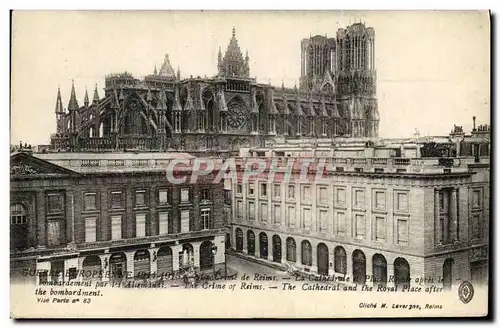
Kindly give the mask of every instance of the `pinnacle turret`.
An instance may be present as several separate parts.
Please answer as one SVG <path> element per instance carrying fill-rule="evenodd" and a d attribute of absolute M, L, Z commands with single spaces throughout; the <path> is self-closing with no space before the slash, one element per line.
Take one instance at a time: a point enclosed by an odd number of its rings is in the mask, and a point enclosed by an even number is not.
<path fill-rule="evenodd" d="M 71 111 L 78 110 L 79 108 L 78 102 L 77 102 L 75 89 L 74 84 L 74 80 L 72 80 L 72 86 L 70 98 L 68 105 L 68 110 Z"/>
<path fill-rule="evenodd" d="M 55 113 L 64 113 L 63 105 L 62 104 L 62 100 L 61 96 L 60 87 L 58 87 L 57 98 L 56 100 Z"/>
<path fill-rule="evenodd" d="M 98 103 L 100 99 L 99 98 L 97 86 L 97 83 L 95 86 L 93 98 L 93 104 L 97 104 Z"/>
<path fill-rule="evenodd" d="M 87 107 L 88 107 L 89 103 L 88 91 L 86 87 L 85 91 L 84 102 L 84 106 Z"/>

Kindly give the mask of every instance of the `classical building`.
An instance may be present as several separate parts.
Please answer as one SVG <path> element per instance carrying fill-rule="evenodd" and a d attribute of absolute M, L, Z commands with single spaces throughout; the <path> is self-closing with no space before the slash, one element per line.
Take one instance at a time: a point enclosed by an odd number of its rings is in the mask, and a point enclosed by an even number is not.
<path fill-rule="evenodd" d="M 338 276 L 352 283 L 383 284 L 387 286 L 403 285 L 418 278 L 427 278 L 427 283 L 448 288 L 464 279 L 485 284 L 488 276 L 490 185 L 489 126 L 482 126 L 466 136 L 460 126 L 447 137 L 400 140 L 381 140 L 375 143 L 352 139 L 340 141 L 336 144 L 318 144 L 313 139 L 276 141 L 271 148 L 252 148 L 241 161 L 266 160 L 266 171 L 247 182 L 242 181 L 242 175 L 232 182 L 233 196 L 232 249 L 244 257 L 281 267 L 292 266 L 303 272 L 323 276 Z M 309 168 L 305 179 L 298 179 L 304 166 Z M 279 169 L 273 178 L 270 172 L 273 161 Z M 290 180 L 283 179 L 288 166 L 291 170 Z M 316 179 L 318 172 L 322 179 Z"/>
<path fill-rule="evenodd" d="M 376 75 L 374 63 L 374 31 L 357 22 L 346 29 L 338 29 L 337 40 L 315 36 L 302 42 L 302 73 L 299 88 L 276 87 L 258 82 L 250 73 L 248 51 L 243 58 L 234 30 L 224 55 L 219 47 L 217 68 L 219 73 L 213 77 L 193 77 L 181 79 L 179 70 L 175 73 L 167 54 L 159 71 L 155 68 L 154 72 L 140 80 L 127 73 L 107 75 L 105 79 L 104 96 L 100 96 L 96 86 L 91 101 L 86 91 L 83 106 L 78 104 L 73 83 L 67 110 L 63 105 L 61 94 L 58 89 L 55 109 L 57 125 L 57 132 L 51 136 L 51 150 L 91 151 L 133 149 L 141 150 L 207 152 L 237 154 L 239 148 L 259 146 L 278 135 L 292 138 L 305 136 L 318 137 L 348 136 L 357 137 L 377 137 L 379 120 L 377 101 L 375 97 L 376 85 Z"/>
<path fill-rule="evenodd" d="M 200 177 L 195 184 L 188 180 L 180 184 L 173 184 L 166 178 L 165 167 L 173 158 L 192 158 L 186 154 L 104 154 L 58 153 L 33 155 L 25 152 L 18 152 L 11 155 L 11 189 L 10 194 L 11 250 L 10 257 L 12 279 L 28 279 L 39 282 L 54 280 L 86 279 L 117 280 L 122 281 L 150 276 L 151 280 L 175 274 L 187 266 L 193 266 L 197 271 L 212 270 L 214 265 L 223 270 L 225 255 L 224 189 L 223 182 L 214 184 L 211 176 Z M 178 178 L 192 175 L 192 167 L 175 171 Z M 218 248 L 215 256 L 211 253 L 214 245 Z"/>

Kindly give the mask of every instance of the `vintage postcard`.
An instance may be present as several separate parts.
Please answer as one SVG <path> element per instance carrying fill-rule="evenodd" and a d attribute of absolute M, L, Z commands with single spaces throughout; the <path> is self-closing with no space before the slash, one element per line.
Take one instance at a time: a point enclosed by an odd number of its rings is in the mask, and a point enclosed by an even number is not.
<path fill-rule="evenodd" d="M 488 280 L 490 269 L 490 12 L 479 11 L 13 11 L 12 20 L 10 196 L 10 309 L 12 318 L 334 318 L 397 317 L 480 317 L 488 315 Z"/>

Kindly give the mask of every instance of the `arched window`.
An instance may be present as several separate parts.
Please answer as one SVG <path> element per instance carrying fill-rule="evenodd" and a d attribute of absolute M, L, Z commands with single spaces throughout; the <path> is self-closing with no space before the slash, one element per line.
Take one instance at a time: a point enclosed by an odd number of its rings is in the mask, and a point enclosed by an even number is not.
<path fill-rule="evenodd" d="M 329 252 L 328 248 L 324 243 L 320 243 L 317 247 L 317 258 L 318 274 L 328 276 L 329 266 Z"/>
<path fill-rule="evenodd" d="M 170 247 L 166 246 L 160 248 L 157 253 L 157 276 L 160 278 L 165 278 L 166 275 L 171 273 L 173 270 L 173 255 L 172 250 Z"/>
<path fill-rule="evenodd" d="M 139 250 L 135 252 L 134 257 L 134 277 L 137 279 L 146 279 L 150 277 L 150 255 L 148 250 L 146 249 L 142 249 L 144 250 Z"/>
<path fill-rule="evenodd" d="M 263 232 L 262 231 L 259 235 L 260 256 L 260 258 L 267 259 L 268 257 L 268 242 L 267 235 Z"/>
<path fill-rule="evenodd" d="M 100 280 L 102 276 L 103 275 L 94 274 L 97 272 L 101 272 L 102 268 L 101 261 L 100 257 L 96 255 L 92 255 L 84 258 L 82 265 L 83 275 L 83 279 L 86 280 L 93 280 L 91 279 Z"/>
<path fill-rule="evenodd" d="M 214 261 L 214 256 L 211 249 L 213 245 L 211 241 L 204 241 L 200 246 L 200 269 L 205 270 L 203 269 L 208 269 L 212 268 Z"/>
<path fill-rule="evenodd" d="M 255 256 L 255 235 L 253 231 L 252 230 L 248 230 L 247 235 L 247 251 L 248 255 Z"/>
<path fill-rule="evenodd" d="M 387 262 L 384 256 L 380 254 L 375 254 L 372 259 L 373 265 L 373 279 L 374 285 L 379 285 L 386 286 L 387 282 Z"/>
<path fill-rule="evenodd" d="M 446 290 L 450 290 L 452 286 L 453 276 L 453 271 L 454 261 L 452 258 L 448 258 L 444 261 L 443 268 L 443 288 Z"/>
<path fill-rule="evenodd" d="M 312 248 L 310 242 L 307 240 L 303 240 L 301 244 L 301 261 L 303 265 L 310 266 L 312 265 Z"/>
<path fill-rule="evenodd" d="M 19 203 L 15 203 L 10 206 L 10 215 L 11 227 L 10 231 L 11 247 L 15 249 L 23 249 L 28 247 L 28 213 L 26 208 L 23 204 Z"/>
<path fill-rule="evenodd" d="M 336 273 L 346 274 L 347 270 L 347 261 L 345 249 L 341 246 L 337 246 L 334 251 L 334 269 Z"/>
<path fill-rule="evenodd" d="M 405 286 L 409 286 L 410 284 L 410 266 L 408 262 L 403 258 L 396 258 L 394 262 L 394 277 L 396 288 L 397 286 L 399 290 Z"/>
<path fill-rule="evenodd" d="M 286 239 L 287 253 L 287 261 L 292 262 L 296 262 L 296 243 L 294 239 L 290 237 Z"/>
<path fill-rule="evenodd" d="M 238 252 L 242 252 L 243 248 L 243 233 L 241 229 L 239 228 L 237 228 L 235 232 L 236 232 L 236 251 Z"/>
<path fill-rule="evenodd" d="M 363 252 L 359 249 L 354 251 L 352 256 L 353 264 L 353 282 L 359 284 L 365 284 L 366 280 L 366 258 Z"/>
<path fill-rule="evenodd" d="M 281 242 L 281 238 L 277 235 L 273 235 L 272 240 L 273 263 L 274 262 L 281 263 L 281 256 L 282 258 L 281 251 L 282 247 Z"/>

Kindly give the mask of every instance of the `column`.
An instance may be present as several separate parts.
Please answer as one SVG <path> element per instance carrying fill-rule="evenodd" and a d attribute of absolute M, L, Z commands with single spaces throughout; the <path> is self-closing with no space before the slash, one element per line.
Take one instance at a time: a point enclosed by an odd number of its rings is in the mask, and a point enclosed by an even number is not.
<path fill-rule="evenodd" d="M 352 263 L 353 265 L 352 256 L 352 251 L 350 254 L 349 249 L 350 248 L 346 249 L 346 259 L 345 257 L 346 263 L 346 278 L 349 277 L 351 284 L 353 281 L 353 270 Z"/>
<path fill-rule="evenodd" d="M 373 257 L 371 256 L 366 256 L 366 254 L 365 253 L 366 261 L 366 265 L 365 276 L 367 275 L 371 277 L 373 274 L 373 263 L 372 261 Z M 366 282 L 367 287 L 368 286 L 373 286 L 373 282 L 368 280 Z"/>
<path fill-rule="evenodd" d="M 394 277 L 395 272 L 394 271 L 394 261 L 392 258 L 388 258 L 387 261 L 387 287 L 393 287 L 395 286 L 395 282 L 394 279 L 390 279 Z"/>
<path fill-rule="evenodd" d="M 318 272 L 317 261 L 317 245 L 316 243 L 316 247 L 313 247 L 311 243 L 311 255 L 312 259 L 311 272 L 317 273 Z"/>
<path fill-rule="evenodd" d="M 281 252 L 282 254 L 281 259 L 281 263 L 283 263 L 287 262 L 287 248 L 286 239 L 287 237 L 283 235 L 280 235 L 281 241 Z"/>
<path fill-rule="evenodd" d="M 248 244 L 247 235 L 246 230 L 245 232 L 242 228 L 243 238 L 242 237 L 243 241 L 242 253 L 244 254 L 248 254 Z M 236 237 L 235 240 L 236 242 Z"/>
<path fill-rule="evenodd" d="M 157 235 L 158 235 L 159 231 L 158 222 L 158 217 L 156 209 L 157 198 L 156 189 L 157 191 L 156 186 L 152 186 L 150 190 L 149 198 L 150 202 L 150 208 L 151 208 L 149 216 L 149 223 L 147 228 L 146 226 L 146 235 L 152 236 Z"/>
<path fill-rule="evenodd" d="M 254 230 L 255 238 L 255 258 L 260 258 L 260 232 Z"/>
<path fill-rule="evenodd" d="M 201 243 L 199 242 L 195 242 L 197 243 L 191 243 L 193 247 L 193 260 L 194 264 L 193 264 L 195 268 L 199 268 L 200 266 L 200 247 Z"/>
<path fill-rule="evenodd" d="M 174 245 L 176 246 L 171 246 L 172 251 L 172 255 L 173 259 L 172 258 L 173 264 L 173 272 L 175 273 L 179 271 L 179 252 L 181 252 L 182 248 L 182 246 L 180 245 Z"/>
<path fill-rule="evenodd" d="M 66 242 L 69 243 L 74 243 L 74 219 L 75 208 L 74 195 L 72 190 L 66 190 L 65 195 L 65 212 L 66 221 L 65 219 L 66 225 Z"/>
<path fill-rule="evenodd" d="M 434 189 L 434 206 L 435 226 L 435 245 L 443 244 L 442 243 L 442 236 L 441 225 L 440 214 L 439 193 L 439 189 Z"/>
<path fill-rule="evenodd" d="M 36 195 L 36 201 L 37 213 L 36 217 L 37 221 L 37 247 L 41 248 L 45 248 L 46 243 L 45 212 L 45 199 L 43 191 L 38 191 Z"/>
<path fill-rule="evenodd" d="M 109 261 L 111 255 L 108 253 L 104 254 L 100 254 L 99 256 L 101 261 L 102 279 L 101 280 L 102 282 L 109 281 L 110 264 Z"/>
<path fill-rule="evenodd" d="M 457 228 L 458 223 L 457 222 L 457 190 L 458 189 L 454 188 L 451 190 L 450 209 L 450 222 L 451 226 L 450 237 L 451 241 L 454 242 L 458 241 Z"/>
<path fill-rule="evenodd" d="M 130 252 L 125 252 L 126 258 L 126 271 L 125 275 L 127 279 L 133 279 L 134 275 L 134 252 L 132 251 Z"/>
<path fill-rule="evenodd" d="M 157 255 L 159 248 L 153 246 L 153 247 L 149 249 L 150 259 L 150 273 L 151 277 L 156 277 L 157 271 Z"/>

